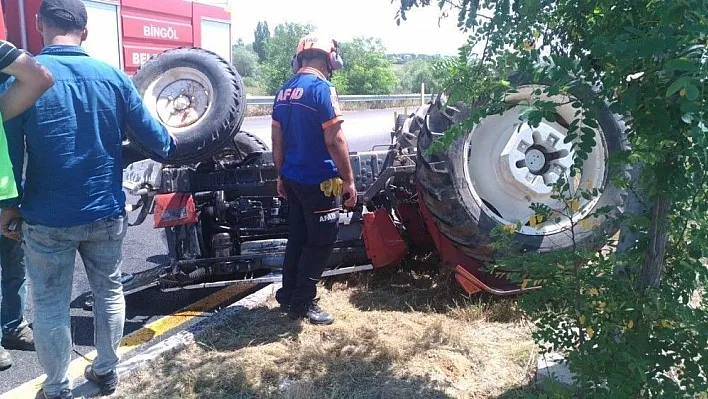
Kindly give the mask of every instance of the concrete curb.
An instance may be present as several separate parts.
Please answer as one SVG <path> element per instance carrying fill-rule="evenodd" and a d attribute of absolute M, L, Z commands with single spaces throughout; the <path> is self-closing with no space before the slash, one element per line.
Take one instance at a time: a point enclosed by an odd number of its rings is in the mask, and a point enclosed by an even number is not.
<path fill-rule="evenodd" d="M 253 309 L 264 304 L 268 299 L 280 287 L 280 283 L 272 283 L 252 294 L 231 304 L 214 314 L 161 342 L 138 349 L 128 358 L 118 364 L 117 371 L 121 380 L 126 379 L 149 363 L 165 356 L 179 352 L 196 342 L 196 337 L 213 326 L 235 314 L 243 311 Z M 99 394 L 96 384 L 83 380 L 74 384 L 73 394 L 77 397 L 90 397 Z"/>

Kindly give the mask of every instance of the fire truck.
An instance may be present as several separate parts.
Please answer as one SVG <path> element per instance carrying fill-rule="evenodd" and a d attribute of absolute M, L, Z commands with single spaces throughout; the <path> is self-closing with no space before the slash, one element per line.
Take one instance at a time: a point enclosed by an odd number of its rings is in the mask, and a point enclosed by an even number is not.
<path fill-rule="evenodd" d="M 231 15 L 224 2 L 220 6 L 213 2 L 204 2 L 180 0 L 84 0 L 88 15 L 88 39 L 82 45 L 91 56 L 122 70 L 132 76 L 148 59 L 169 49 L 188 46 L 199 47 L 213 52 L 226 60 L 230 60 L 231 48 Z M 36 15 L 42 0 L 3 0 L 1 4 L 0 39 L 7 40 L 33 54 L 37 54 L 42 48 L 41 38 L 35 27 Z"/>

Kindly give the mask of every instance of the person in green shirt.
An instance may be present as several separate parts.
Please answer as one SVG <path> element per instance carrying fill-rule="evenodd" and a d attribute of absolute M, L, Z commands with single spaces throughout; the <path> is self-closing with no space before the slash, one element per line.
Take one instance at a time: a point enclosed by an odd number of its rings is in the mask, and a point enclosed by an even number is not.
<path fill-rule="evenodd" d="M 20 243 L 4 236 L 0 240 L 0 295 L 2 299 L 0 306 L 0 326 L 2 330 L 2 337 L 0 348 L 0 371 L 9 368 L 12 364 L 12 359 L 7 349 L 32 350 L 34 346 L 32 333 L 24 319 L 24 305 L 26 296 L 24 254 Z M 35 103 L 38 98 L 54 85 L 54 78 L 46 68 L 35 61 L 32 56 L 18 49 L 10 43 L 0 40 L 0 84 L 11 77 L 16 78 L 0 98 L 0 113 L 3 123 L 19 115 Z M 12 165 L 9 157 L 8 146 L 3 124 L 0 123 L 0 200 L 11 199 L 18 196 Z"/>

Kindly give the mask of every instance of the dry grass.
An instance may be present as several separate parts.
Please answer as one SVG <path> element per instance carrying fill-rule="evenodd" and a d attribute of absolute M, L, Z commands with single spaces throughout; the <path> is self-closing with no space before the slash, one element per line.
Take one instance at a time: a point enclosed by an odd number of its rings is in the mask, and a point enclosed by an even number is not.
<path fill-rule="evenodd" d="M 436 398 L 462 398 L 521 397 L 535 368 L 535 348 L 530 335 L 531 327 L 522 320 L 513 300 L 501 299 L 467 298 L 451 283 L 449 274 L 404 270 L 385 270 L 332 280 L 320 289 L 321 305 L 338 319 L 332 326 L 318 327 L 291 321 L 279 313 L 272 298 L 265 306 L 238 315 L 200 337 L 200 343 L 181 353 L 152 365 L 125 382 L 116 398 L 154 397 L 169 398 Z"/>

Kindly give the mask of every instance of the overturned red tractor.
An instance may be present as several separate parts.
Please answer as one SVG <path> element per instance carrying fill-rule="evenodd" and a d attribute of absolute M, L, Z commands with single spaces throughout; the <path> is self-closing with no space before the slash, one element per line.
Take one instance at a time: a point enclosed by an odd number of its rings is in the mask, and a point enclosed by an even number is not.
<path fill-rule="evenodd" d="M 573 163 L 573 146 L 564 140 L 575 110 L 565 104 L 557 108 L 557 122 L 544 122 L 535 129 L 519 121 L 519 104 L 531 97 L 538 85 L 516 80 L 520 90 L 506 97 L 511 107 L 504 113 L 486 118 L 442 152 L 427 152 L 434 140 L 467 115 L 469 108 L 447 106 L 442 96 L 397 120 L 391 142 L 381 143 L 385 150 L 350 153 L 360 203 L 341 215 L 339 237 L 324 276 L 394 266 L 410 253 L 437 251 L 444 267 L 452 268 L 457 280 L 468 293 L 484 291 L 500 296 L 522 292 L 519 285 L 484 271 L 482 265 L 495 259 L 491 233 L 498 225 L 515 226 L 514 240 L 520 244 L 521 253 L 531 251 L 546 252 L 564 249 L 577 242 L 590 244 L 617 231 L 609 219 L 595 219 L 594 225 L 575 225 L 575 239 L 571 240 L 571 222 L 552 220 L 530 225 L 531 203 L 542 203 L 553 209 L 562 209 L 563 204 L 552 198 L 550 185 L 567 172 Z M 124 143 L 125 156 L 124 187 L 131 194 L 141 198 L 132 210 L 141 210 L 135 223 L 141 223 L 151 214 L 155 228 L 165 229 L 171 263 L 133 276 L 125 282 L 126 294 L 155 286 L 165 291 L 278 281 L 287 239 L 287 200 L 277 196 L 275 171 L 269 146 L 253 135 L 240 130 L 246 107 L 244 87 L 239 75 L 227 62 L 207 50 L 192 48 L 169 50 L 149 60 L 132 78 L 152 112 L 179 139 L 178 151 L 168 160 L 157 159 L 130 139 L 130 132 Z M 574 189 L 599 188 L 602 195 L 579 202 L 572 219 L 579 220 L 602 206 L 620 211 L 626 195 L 610 183 L 609 156 L 622 149 L 622 126 L 606 108 L 595 130 L 597 146 L 585 162 L 582 173 L 570 180 Z"/>

